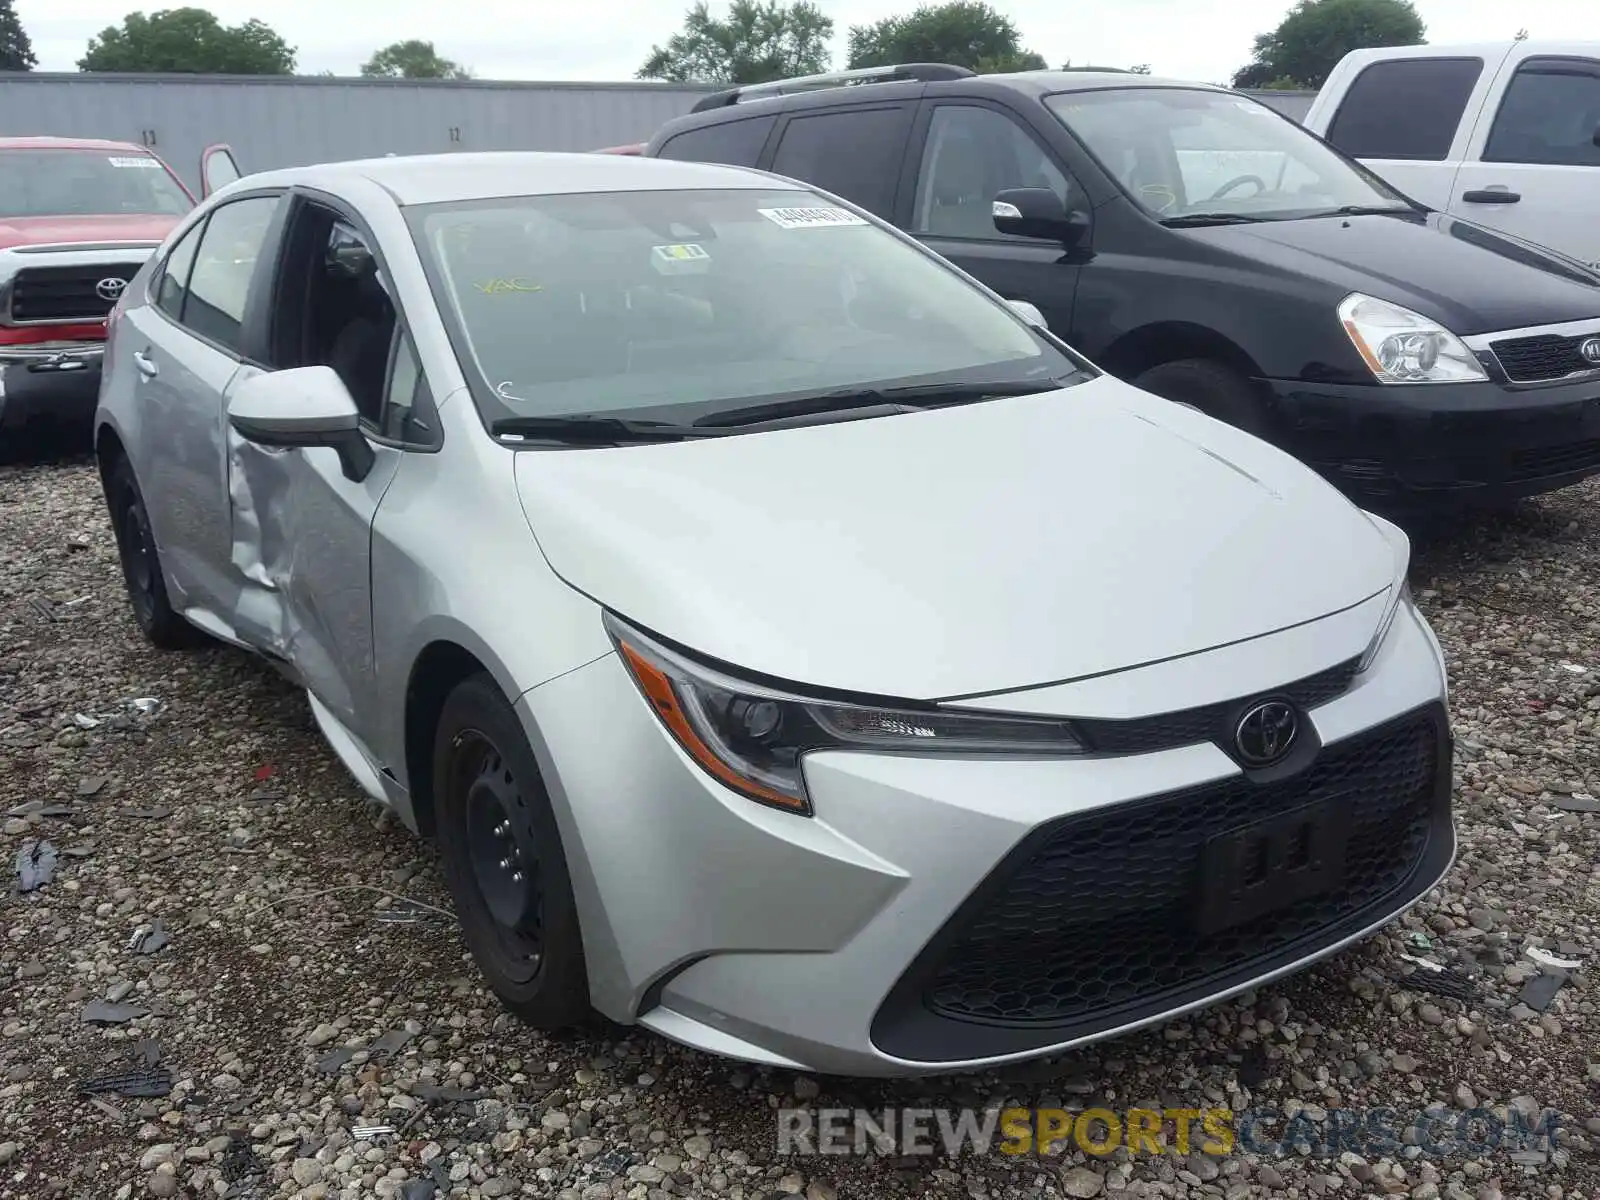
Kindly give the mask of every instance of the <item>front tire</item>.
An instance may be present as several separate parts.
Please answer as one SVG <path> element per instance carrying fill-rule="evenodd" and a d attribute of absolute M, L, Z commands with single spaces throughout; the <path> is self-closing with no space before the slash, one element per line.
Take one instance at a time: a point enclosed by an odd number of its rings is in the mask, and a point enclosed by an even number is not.
<path fill-rule="evenodd" d="M 482 673 L 459 684 L 447 698 L 435 734 L 433 783 L 437 814 L 437 837 L 443 869 L 468 946 L 492 990 L 510 1011 L 538 1029 L 553 1031 L 581 1023 L 590 1013 L 587 977 L 575 902 L 559 830 L 533 754 L 513 709 L 490 677 Z"/>
<path fill-rule="evenodd" d="M 1229 366 L 1208 359 L 1188 359 L 1163 363 L 1140 374 L 1134 381 L 1135 386 L 1168 400 L 1186 405 L 1252 434 L 1259 435 L 1265 426 L 1260 396 L 1250 380 Z"/>
<path fill-rule="evenodd" d="M 195 646 L 201 639 L 201 633 L 171 606 L 147 511 L 131 465 L 126 458 L 118 458 L 107 478 L 106 489 L 108 508 L 116 539 L 125 584 L 136 623 L 148 641 L 161 649 L 179 649 Z"/>

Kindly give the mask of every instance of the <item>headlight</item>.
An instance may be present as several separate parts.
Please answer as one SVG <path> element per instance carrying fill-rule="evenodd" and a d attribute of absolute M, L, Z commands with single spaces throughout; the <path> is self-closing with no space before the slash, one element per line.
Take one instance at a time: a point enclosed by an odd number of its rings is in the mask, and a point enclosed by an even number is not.
<path fill-rule="evenodd" d="M 1082 754 L 1084 747 L 1065 722 L 1039 718 L 977 715 L 914 707 L 876 707 L 810 699 L 739 680 L 692 662 L 608 615 L 607 625 L 621 657 L 650 706 L 682 748 L 704 770 L 726 786 L 757 802 L 808 815 L 812 810 L 804 786 L 800 759 L 813 750 L 846 749 L 919 754 L 997 755 L 1023 757 Z"/>
<path fill-rule="evenodd" d="M 1389 543 L 1393 557 L 1393 576 L 1379 625 L 1358 663 L 1357 673 L 1366 671 L 1378 655 L 1400 609 L 1412 603 L 1408 579 L 1411 553 L 1410 539 L 1403 529 L 1391 521 L 1369 511 L 1365 515 Z"/>
<path fill-rule="evenodd" d="M 1377 381 L 1388 384 L 1475 382 L 1489 378 L 1481 364 L 1460 339 L 1431 319 L 1386 301 L 1354 293 L 1341 303 L 1337 312 L 1346 331 Z"/>
<path fill-rule="evenodd" d="M 1397 588 L 1391 588 L 1386 607 L 1378 628 L 1359 662 L 1357 669 L 1358 674 L 1367 670 L 1378 655 L 1400 610 L 1411 603 L 1411 593 L 1408 581 L 1402 581 Z"/>

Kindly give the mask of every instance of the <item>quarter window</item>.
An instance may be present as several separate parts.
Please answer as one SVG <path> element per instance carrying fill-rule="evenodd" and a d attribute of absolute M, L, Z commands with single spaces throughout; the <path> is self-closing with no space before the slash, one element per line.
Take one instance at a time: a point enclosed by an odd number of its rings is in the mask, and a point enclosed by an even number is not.
<path fill-rule="evenodd" d="M 413 444 L 427 444 L 437 440 L 433 430 L 431 397 L 415 346 L 406 330 L 402 327 L 398 333 L 393 361 L 391 367 L 380 431 L 385 438 Z"/>
<path fill-rule="evenodd" d="M 1015 120 L 991 108 L 965 105 L 941 105 L 934 110 L 923 155 L 913 221 L 913 231 L 929 235 L 977 239 L 1016 240 L 996 230 L 991 212 L 994 196 L 1004 189 L 1024 187 L 1049 188 L 1066 201 L 1069 190 L 1068 179 L 1047 153 Z"/>
<path fill-rule="evenodd" d="M 908 109 L 899 107 L 871 109 L 855 108 L 789 119 L 770 168 L 773 172 L 814 185 L 849 200 L 885 218 L 890 217 L 909 119 Z"/>
<path fill-rule="evenodd" d="M 189 280 L 182 321 L 189 329 L 230 350 L 239 351 L 244 313 L 251 282 L 279 201 L 279 197 L 253 197 L 222 205 L 212 213 L 201 238 Z"/>
<path fill-rule="evenodd" d="M 1600 62 L 1589 60 L 1530 59 L 1521 66 L 1512 80 L 1493 125 L 1483 155 L 1484 161 L 1514 163 L 1600 166 Z"/>
<path fill-rule="evenodd" d="M 1358 74 L 1328 129 L 1328 140 L 1351 157 L 1371 159 L 1437 161 L 1446 160 L 1473 90 L 1483 72 L 1482 58 L 1410 58 L 1372 63 Z"/>
<path fill-rule="evenodd" d="M 201 220 L 183 236 L 168 256 L 162 270 L 158 283 L 155 301 L 158 306 L 173 319 L 181 322 L 184 299 L 187 293 L 189 278 L 205 223 Z"/>
<path fill-rule="evenodd" d="M 692 129 L 670 138 L 657 153 L 659 158 L 755 167 L 768 136 L 776 120 L 775 116 L 731 121 L 721 121 Z"/>

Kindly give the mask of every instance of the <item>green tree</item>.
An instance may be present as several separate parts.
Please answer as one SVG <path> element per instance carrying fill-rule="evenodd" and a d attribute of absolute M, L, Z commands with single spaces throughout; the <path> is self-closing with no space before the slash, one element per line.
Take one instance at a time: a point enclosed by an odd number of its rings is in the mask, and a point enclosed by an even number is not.
<path fill-rule="evenodd" d="M 1282 87 L 1286 83 L 1306 89 L 1320 88 L 1339 61 L 1350 51 L 1364 48 L 1421 44 L 1425 39 L 1425 25 L 1411 0 L 1299 0 L 1275 30 L 1256 37 L 1252 61 L 1234 75 L 1234 86 L 1244 88 Z"/>
<path fill-rule="evenodd" d="M 13 0 L 0 0 L 0 71 L 27 71 L 33 69 L 37 64 L 30 40 L 13 9 Z"/>
<path fill-rule="evenodd" d="M 147 16 L 142 12 L 131 12 L 120 26 L 110 26 L 89 41 L 85 55 L 77 64 L 85 72 L 159 72 L 255 75 L 286 75 L 294 72 L 295 52 L 273 29 L 255 18 L 236 26 L 223 26 L 210 11 L 193 7 L 159 11 Z"/>
<path fill-rule="evenodd" d="M 733 85 L 745 85 L 827 71 L 832 60 L 828 45 L 835 24 L 812 0 L 798 0 L 790 5 L 777 0 L 732 0 L 726 19 L 714 18 L 705 0 L 699 0 L 686 15 L 682 31 L 672 36 L 664 46 L 656 46 L 637 73 L 637 78 Z"/>
<path fill-rule="evenodd" d="M 393 43 L 377 51 L 361 68 L 361 75 L 370 77 L 417 79 L 441 79 L 462 80 L 471 78 L 471 72 L 459 64 L 439 54 L 431 41 L 412 39 Z"/>
<path fill-rule="evenodd" d="M 984 73 L 995 73 L 1046 69 L 1043 57 L 1022 47 L 1020 32 L 1011 20 L 982 0 L 951 0 L 947 3 L 921 6 L 910 14 L 886 18 L 870 25 L 851 27 L 849 34 L 849 67 L 858 68 L 916 62 L 949 63 Z"/>

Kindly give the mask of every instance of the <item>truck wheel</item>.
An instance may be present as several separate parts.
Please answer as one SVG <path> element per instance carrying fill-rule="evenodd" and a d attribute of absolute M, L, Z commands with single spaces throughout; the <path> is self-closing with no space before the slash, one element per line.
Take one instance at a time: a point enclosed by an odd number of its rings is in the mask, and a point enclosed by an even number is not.
<path fill-rule="evenodd" d="M 468 946 L 486 980 L 508 1010 L 538 1029 L 552 1031 L 578 1024 L 590 1014 L 587 976 L 574 897 L 558 827 L 537 764 L 513 710 L 489 675 L 479 674 L 459 684 L 447 698 L 436 730 L 434 750 L 434 794 L 437 806 L 437 840 L 444 873 Z"/>
<path fill-rule="evenodd" d="M 171 606 L 148 516 L 132 467 L 127 458 L 120 458 L 112 468 L 106 483 L 106 494 L 126 587 L 136 624 L 152 644 L 163 649 L 180 649 L 194 646 L 202 640 L 202 634 Z"/>
<path fill-rule="evenodd" d="M 1248 379 L 1230 367 L 1212 360 L 1190 359 L 1161 364 L 1144 372 L 1133 381 L 1136 386 L 1163 398 L 1193 407 L 1210 416 L 1253 434 L 1259 434 L 1264 426 L 1259 395 Z"/>

